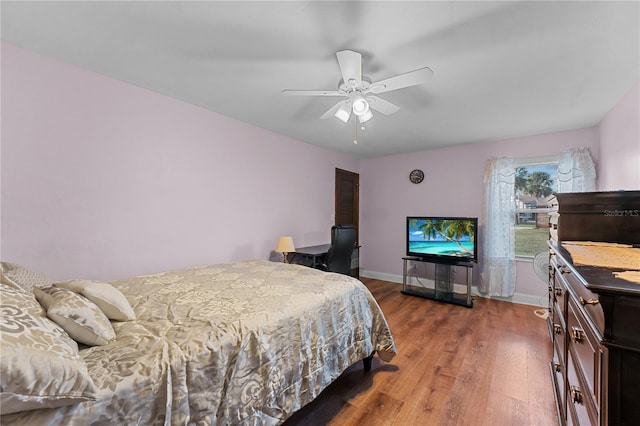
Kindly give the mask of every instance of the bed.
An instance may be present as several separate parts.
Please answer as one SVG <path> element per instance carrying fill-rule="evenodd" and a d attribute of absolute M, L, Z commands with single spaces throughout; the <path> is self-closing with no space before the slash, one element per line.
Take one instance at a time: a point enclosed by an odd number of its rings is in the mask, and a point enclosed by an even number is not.
<path fill-rule="evenodd" d="M 2 336 L 2 424 L 129 424 L 264 425 L 279 424 L 316 397 L 348 367 L 375 354 L 384 361 L 390 361 L 396 352 L 393 338 L 383 314 L 370 292 L 359 280 L 343 275 L 323 272 L 303 266 L 264 261 L 249 261 L 178 270 L 105 283 L 74 281 L 63 283 L 35 282 L 31 293 L 29 286 L 19 288 L 3 275 L 1 316 Z M 57 320 L 55 296 L 71 290 L 89 305 L 70 311 L 95 310 L 92 302 L 109 317 L 108 324 L 96 321 L 95 332 L 87 333 L 85 328 L 62 330 L 49 317 Z M 106 306 L 86 289 L 101 289 L 114 288 L 115 302 Z M 19 389 L 35 385 L 33 380 L 43 382 L 44 389 Z M 63 366 L 55 368 L 56 357 L 64 359 Z M 114 335 L 99 336 L 113 328 Z M 63 317 L 70 309 L 58 311 Z"/>

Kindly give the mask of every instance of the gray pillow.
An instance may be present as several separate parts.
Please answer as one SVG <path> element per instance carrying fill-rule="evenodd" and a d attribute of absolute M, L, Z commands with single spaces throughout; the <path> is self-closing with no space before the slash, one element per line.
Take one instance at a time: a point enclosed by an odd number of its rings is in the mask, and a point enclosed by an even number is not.
<path fill-rule="evenodd" d="M 43 274 L 33 271 L 15 263 L 5 262 L 0 262 L 0 282 L 12 286 L 25 292 L 31 294 L 34 287 L 40 287 L 52 284 L 54 282 Z"/>

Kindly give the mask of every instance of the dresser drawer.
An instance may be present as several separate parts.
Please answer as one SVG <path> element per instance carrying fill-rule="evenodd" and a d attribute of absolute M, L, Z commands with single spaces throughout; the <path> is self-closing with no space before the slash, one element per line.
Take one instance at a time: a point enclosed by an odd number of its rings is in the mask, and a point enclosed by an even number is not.
<path fill-rule="evenodd" d="M 574 299 L 579 302 L 589 318 L 589 322 L 596 331 L 598 338 L 601 339 L 604 333 L 604 313 L 599 301 L 598 295 L 587 289 L 581 279 L 577 276 L 575 271 L 570 267 L 559 261 L 556 270 L 556 278 L 559 279 Z"/>
<path fill-rule="evenodd" d="M 562 419 L 559 424 L 564 424 L 564 419 L 566 419 L 566 415 L 565 411 L 566 405 L 566 399 L 565 378 L 564 373 L 566 369 L 554 347 L 554 352 L 552 360 L 550 364 L 550 371 L 558 415 L 559 419 Z"/>
<path fill-rule="evenodd" d="M 567 284 L 561 273 L 558 268 L 557 265 L 553 265 L 554 278 L 553 281 L 553 287 L 551 290 L 555 303 L 559 308 L 561 313 L 566 312 L 567 300 Z"/>
<path fill-rule="evenodd" d="M 562 342 L 554 342 L 553 347 L 553 356 L 550 366 L 552 378 L 558 411 L 559 418 L 566 419 L 566 376 L 566 364 L 565 347 Z"/>
<path fill-rule="evenodd" d="M 567 325 L 568 343 L 569 350 L 572 354 L 577 371 L 581 372 L 587 388 L 583 390 L 589 393 L 590 397 L 593 398 L 597 406 L 601 399 L 601 386 L 600 379 L 602 371 L 602 351 L 607 349 L 602 347 L 599 340 L 585 318 L 574 299 L 570 299 L 568 307 Z"/>
<path fill-rule="evenodd" d="M 567 405 L 567 416 L 568 424 L 585 425 L 599 425 L 599 420 L 594 401 L 589 394 L 588 390 L 585 390 L 586 385 L 578 372 L 571 349 L 567 354 L 567 387 L 566 391 Z"/>
<path fill-rule="evenodd" d="M 562 328 L 562 333 L 558 334 L 557 337 L 553 342 L 554 362 L 557 360 L 563 367 L 566 363 L 566 343 L 564 336 L 564 332 L 565 328 Z"/>
<path fill-rule="evenodd" d="M 551 342 L 555 341 L 554 340 L 554 331 L 553 327 L 554 323 L 554 314 L 555 308 L 553 305 L 550 310 L 550 313 L 546 320 L 547 325 L 550 338 Z"/>
<path fill-rule="evenodd" d="M 567 328 L 563 317 L 559 312 L 557 306 L 554 306 L 553 311 L 552 337 L 552 341 L 554 346 L 554 351 L 556 346 L 561 349 L 565 347 L 566 341 L 566 332 Z M 558 353 L 564 354 L 564 349 Z M 565 361 L 564 358 L 561 360 Z"/>

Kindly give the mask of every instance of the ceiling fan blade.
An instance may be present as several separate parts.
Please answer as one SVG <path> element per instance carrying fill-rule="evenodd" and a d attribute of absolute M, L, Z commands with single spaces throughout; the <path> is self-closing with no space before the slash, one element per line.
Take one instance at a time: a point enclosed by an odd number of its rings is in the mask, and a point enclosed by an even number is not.
<path fill-rule="evenodd" d="M 340 101 L 333 106 L 320 117 L 322 119 L 327 119 L 332 118 L 336 115 L 335 114 L 341 107 L 349 102 L 348 98 L 347 100 L 344 100 Z"/>
<path fill-rule="evenodd" d="M 343 50 L 336 53 L 339 65 L 343 78 L 344 83 L 348 85 L 359 85 L 362 79 L 362 55 L 357 52 L 349 50 Z M 350 83 L 350 81 L 354 81 L 354 83 Z"/>
<path fill-rule="evenodd" d="M 419 69 L 402 74 L 370 84 L 369 92 L 376 93 L 382 93 L 403 88 L 421 84 L 429 80 L 433 75 L 433 71 L 427 67 Z"/>
<path fill-rule="evenodd" d="M 286 95 L 297 96 L 343 96 L 345 95 L 337 91 L 310 90 L 282 90 L 282 94 Z"/>
<path fill-rule="evenodd" d="M 371 108 L 386 115 L 392 114 L 398 111 L 400 107 L 379 97 L 375 96 L 367 96 L 366 99 L 368 101 L 370 108 Z"/>

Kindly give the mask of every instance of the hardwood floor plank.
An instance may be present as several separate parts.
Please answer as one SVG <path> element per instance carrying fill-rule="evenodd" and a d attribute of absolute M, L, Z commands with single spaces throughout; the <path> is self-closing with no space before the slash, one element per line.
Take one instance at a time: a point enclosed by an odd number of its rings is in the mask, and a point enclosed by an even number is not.
<path fill-rule="evenodd" d="M 363 406 L 356 416 L 351 419 L 352 423 L 350 424 L 366 425 L 370 424 L 381 425 L 392 425 L 397 414 L 402 408 L 403 402 L 393 398 L 382 392 L 374 391 L 367 400 L 367 404 Z"/>
<path fill-rule="evenodd" d="M 436 424 L 435 421 L 442 418 L 449 395 L 454 382 L 456 378 L 438 373 L 438 367 L 435 372 L 434 379 L 416 390 L 412 398 L 405 401 L 404 408 L 397 416 L 393 424 L 400 426 L 413 424 L 418 425 Z"/>
<path fill-rule="evenodd" d="M 406 355 L 398 354 L 394 359 L 394 363 L 403 371 L 412 371 L 412 374 L 403 374 L 403 380 L 397 380 L 396 376 L 388 378 L 387 391 L 393 397 L 406 402 L 410 400 L 414 397 L 415 389 L 426 383 L 433 381 L 440 373 L 438 368 L 424 368 L 423 366 L 435 365 L 432 355 L 438 353 L 442 350 L 443 344 L 441 340 L 429 345 L 417 344 L 410 346 L 410 352 Z"/>
<path fill-rule="evenodd" d="M 401 285 L 378 280 L 363 278 L 384 312 L 396 342 L 398 354 L 389 364 L 374 357 L 371 372 L 364 372 L 361 362 L 352 366 L 314 401 L 286 421 L 284 426 L 331 425 L 486 425 L 550 426 L 558 424 L 548 367 L 552 351 L 545 321 L 533 314 L 534 307 L 480 298 L 475 300 L 472 309 L 401 294 Z"/>
<path fill-rule="evenodd" d="M 510 333 L 506 333 L 497 343 L 496 360 L 496 367 L 491 378 L 491 384 L 490 388 L 491 392 L 498 392 L 521 401 L 528 401 L 528 383 L 527 378 L 528 374 L 527 361 L 527 345 L 523 338 Z"/>

